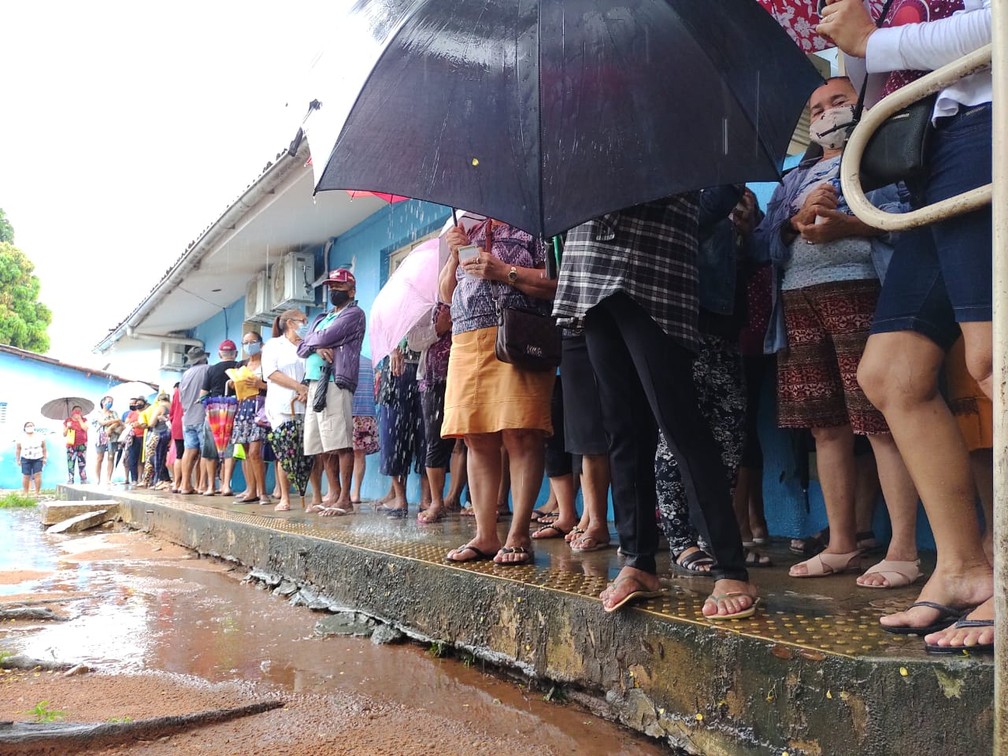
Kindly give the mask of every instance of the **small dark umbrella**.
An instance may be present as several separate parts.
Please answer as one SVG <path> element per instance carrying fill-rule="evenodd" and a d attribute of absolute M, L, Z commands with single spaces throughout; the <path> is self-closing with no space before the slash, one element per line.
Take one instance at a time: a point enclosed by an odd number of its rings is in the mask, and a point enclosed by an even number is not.
<path fill-rule="evenodd" d="M 706 186 L 779 178 L 779 167 L 807 98 L 821 78 L 784 31 L 754 0 L 626 0 L 615 5 L 607 0 L 359 0 L 350 6 L 316 75 L 333 70 L 305 124 L 318 190 L 362 189 L 392 193 L 477 211 L 546 238 L 607 212 Z"/>
<path fill-rule="evenodd" d="M 295 414 L 293 419 L 283 423 L 269 433 L 268 438 L 278 463 L 301 495 L 302 508 L 314 461 L 314 457 L 304 455 L 304 423 L 303 416 Z"/>

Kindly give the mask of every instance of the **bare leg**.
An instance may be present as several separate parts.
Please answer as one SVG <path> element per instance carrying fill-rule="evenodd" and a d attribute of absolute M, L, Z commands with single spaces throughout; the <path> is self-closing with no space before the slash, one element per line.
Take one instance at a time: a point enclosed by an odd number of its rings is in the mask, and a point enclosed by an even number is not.
<path fill-rule="evenodd" d="M 993 470 L 993 449 L 978 449 L 970 453 L 971 470 L 984 518 L 985 527 L 982 540 L 983 552 L 993 566 L 994 555 L 993 532 L 994 475 Z"/>
<path fill-rule="evenodd" d="M 314 462 L 309 477 L 309 482 L 312 492 L 310 501 L 306 511 L 316 511 L 324 505 L 321 487 L 322 474 L 325 463 L 325 454 L 314 455 Z"/>
<path fill-rule="evenodd" d="M 881 485 L 880 481 L 881 473 L 874 455 L 865 454 L 855 457 L 856 478 L 854 500 L 856 529 L 858 533 L 869 532 L 873 530 L 874 511 Z M 874 440 L 869 438 L 874 452 L 875 446 Z M 907 479 L 908 483 L 912 486 L 912 482 Z M 902 466 L 901 458 L 898 464 Z"/>
<path fill-rule="evenodd" d="M 224 496 L 232 496 L 233 494 L 231 483 L 233 476 L 235 461 L 233 457 L 224 458 L 221 489 L 220 493 Z"/>
<path fill-rule="evenodd" d="M 569 474 L 549 478 L 550 488 L 557 503 L 558 517 L 554 523 L 541 527 L 533 534 L 533 538 L 548 538 L 561 537 L 570 533 L 577 523 L 577 517 L 575 501 L 576 493 L 574 475 Z"/>
<path fill-rule="evenodd" d="M 182 462 L 181 477 L 178 487 L 179 493 L 186 494 L 193 494 L 194 490 L 192 484 L 192 479 L 193 471 L 199 460 L 199 449 L 185 449 Z"/>
<path fill-rule="evenodd" d="M 420 506 L 421 511 L 425 510 L 430 507 L 432 500 L 432 494 L 429 479 L 425 474 L 420 476 L 421 497 Z"/>
<path fill-rule="evenodd" d="M 508 500 L 511 487 L 511 471 L 508 456 L 508 451 L 507 447 L 502 445 L 500 451 L 500 462 L 501 468 L 500 483 L 497 496 L 497 511 L 504 514 L 508 514 Z"/>
<path fill-rule="evenodd" d="M 505 546 L 513 548 L 519 547 L 526 548 L 530 545 L 529 527 L 533 508 L 543 481 L 545 448 L 542 432 L 537 430 L 504 430 L 502 434 L 502 439 L 508 453 L 512 491 L 513 515 Z M 499 554 L 494 560 L 503 564 L 517 562 L 521 563 L 529 561 L 527 555 L 520 554 Z"/>
<path fill-rule="evenodd" d="M 342 449 L 332 456 L 337 457 L 334 461 L 338 463 L 340 485 L 339 490 L 339 496 L 336 501 L 336 507 L 348 511 L 353 511 L 354 506 L 352 502 L 350 493 L 354 468 L 354 453 L 351 447 L 346 449 Z"/>
<path fill-rule="evenodd" d="M 97 452 L 96 459 L 94 476 L 95 480 L 95 484 L 100 485 L 101 483 L 101 476 L 103 464 L 105 456 L 105 452 Z"/>
<path fill-rule="evenodd" d="M 436 522 L 441 518 L 445 505 L 443 494 L 446 476 L 446 471 L 444 467 L 439 468 L 427 467 L 425 471 L 431 497 L 431 503 L 429 507 L 418 514 L 418 521 L 427 524 Z"/>
<path fill-rule="evenodd" d="M 816 440 L 817 464 L 830 530 L 830 540 L 825 552 L 831 554 L 846 554 L 856 551 L 856 527 L 854 507 L 854 496 L 856 473 L 853 451 L 853 434 L 849 425 L 827 428 L 813 428 L 812 433 Z M 808 567 L 802 562 L 790 568 L 791 576 L 808 575 Z"/>
<path fill-rule="evenodd" d="M 466 543 L 484 554 L 492 555 L 502 547 L 497 530 L 496 500 L 501 484 L 501 451 L 502 439 L 500 433 L 470 435 L 466 436 L 468 476 L 473 505 L 475 511 L 476 535 Z M 447 558 L 451 560 L 458 556 L 462 562 L 475 558 L 474 553 L 461 547 L 448 552 Z"/>
<path fill-rule="evenodd" d="M 872 334 L 869 338 L 859 369 L 859 381 L 870 399 L 884 414 L 901 455 L 921 497 L 933 531 L 937 547 L 937 567 L 918 598 L 956 607 L 974 606 L 991 597 L 993 590 L 993 574 L 982 548 L 967 451 L 955 420 L 938 391 L 938 373 L 945 355 L 936 344 L 920 334 L 909 332 Z M 926 607 L 915 607 L 905 611 L 881 617 L 882 625 L 917 627 L 926 626 L 937 619 L 936 610 Z M 967 338 L 967 363 L 972 371 Z"/>
<path fill-rule="evenodd" d="M 584 455 L 582 459 L 582 470 L 581 477 L 584 502 L 584 509 L 587 520 L 582 519 L 582 527 L 585 531 L 580 537 L 572 542 L 572 547 L 582 547 L 594 544 L 606 544 L 610 542 L 610 536 L 607 518 L 609 482 L 610 476 L 608 454 Z"/>
<path fill-rule="evenodd" d="M 277 483 L 280 493 L 279 498 L 279 502 L 275 507 L 275 511 L 288 511 L 291 509 L 290 496 L 290 480 L 280 464 L 276 464 L 275 468 L 276 472 Z"/>
<path fill-rule="evenodd" d="M 461 503 L 462 493 L 467 481 L 466 465 L 466 447 L 462 439 L 457 439 L 452 454 L 450 465 L 450 472 L 451 478 L 449 490 L 445 500 L 446 511 L 457 511 L 461 509 Z"/>
<path fill-rule="evenodd" d="M 22 476 L 23 494 L 25 495 L 29 495 L 29 482 L 34 476 L 24 475 Z"/>
<path fill-rule="evenodd" d="M 353 450 L 354 464 L 352 476 L 351 497 L 351 503 L 358 504 L 361 502 L 361 489 L 366 470 L 366 455 L 363 450 Z"/>
<path fill-rule="evenodd" d="M 218 461 L 215 459 L 204 458 L 201 465 L 204 476 L 205 487 L 203 490 L 204 495 L 210 495 L 214 494 L 216 486 L 216 478 Z"/>
<path fill-rule="evenodd" d="M 881 485 L 892 525 L 892 537 L 886 555 L 886 560 L 914 562 L 918 559 L 916 544 L 916 527 L 918 496 L 912 480 L 892 437 L 886 434 L 869 436 L 877 463 L 879 481 Z M 856 580 L 858 584 L 864 586 L 888 586 L 888 580 L 879 573 L 864 574 Z"/>
<path fill-rule="evenodd" d="M 34 480 L 34 491 L 37 496 L 41 493 L 41 485 L 42 477 L 41 473 L 37 473 L 33 476 Z"/>

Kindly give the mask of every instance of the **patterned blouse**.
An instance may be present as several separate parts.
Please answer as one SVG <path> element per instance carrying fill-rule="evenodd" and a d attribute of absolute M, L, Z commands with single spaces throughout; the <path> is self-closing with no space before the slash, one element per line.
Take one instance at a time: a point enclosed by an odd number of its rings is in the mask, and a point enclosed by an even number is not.
<path fill-rule="evenodd" d="M 452 299 L 453 335 L 498 325 L 497 304 L 499 300 L 505 306 L 536 310 L 549 315 L 550 302 L 529 297 L 515 287 L 505 283 L 480 279 L 467 275 L 459 265 L 456 275 L 458 283 Z M 507 265 L 522 268 L 539 268 L 545 266 L 546 246 L 524 231 L 505 224 L 495 224 L 493 229 L 492 254 Z M 474 230 L 470 237 L 470 243 L 483 249 L 485 245 L 487 224 L 483 223 Z"/>

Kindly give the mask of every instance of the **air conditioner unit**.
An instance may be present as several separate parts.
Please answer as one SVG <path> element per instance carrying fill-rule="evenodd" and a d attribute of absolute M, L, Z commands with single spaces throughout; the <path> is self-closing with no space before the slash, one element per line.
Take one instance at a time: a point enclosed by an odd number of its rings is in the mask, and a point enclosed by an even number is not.
<path fill-rule="evenodd" d="M 186 366 L 185 361 L 186 345 L 167 342 L 161 342 L 161 351 L 160 370 L 166 370 L 183 371 Z"/>
<path fill-rule="evenodd" d="M 244 318 L 245 322 L 256 322 L 265 323 L 272 321 L 272 313 L 270 312 L 269 299 L 270 294 L 268 276 L 266 271 L 261 271 L 249 281 L 246 292 Z"/>
<path fill-rule="evenodd" d="M 272 266 L 270 292 L 270 309 L 276 311 L 298 306 L 316 306 L 316 290 L 314 286 L 315 274 L 315 258 L 311 252 L 293 252 L 286 255 Z"/>

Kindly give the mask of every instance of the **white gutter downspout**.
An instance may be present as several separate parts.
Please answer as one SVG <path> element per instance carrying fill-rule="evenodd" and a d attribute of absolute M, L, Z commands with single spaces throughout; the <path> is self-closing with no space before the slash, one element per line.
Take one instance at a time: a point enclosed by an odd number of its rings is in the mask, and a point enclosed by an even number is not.
<path fill-rule="evenodd" d="M 147 340 L 189 346 L 196 346 L 203 347 L 204 343 L 202 340 L 191 338 L 167 335 L 162 335 L 145 332 L 136 331 L 132 326 L 127 326 L 125 330 L 126 336 L 131 339 L 138 340 Z"/>
<path fill-rule="evenodd" d="M 1008 398 L 1005 393 L 1008 382 L 1008 229 L 1008 11 L 1005 0 L 995 0 L 991 4 L 992 14 L 993 150 L 993 318 L 994 487 L 995 625 L 994 707 L 994 753 L 1008 753 L 1008 590 L 1008 460 Z"/>

